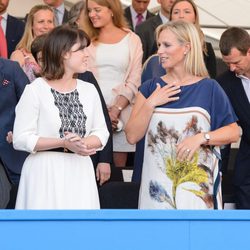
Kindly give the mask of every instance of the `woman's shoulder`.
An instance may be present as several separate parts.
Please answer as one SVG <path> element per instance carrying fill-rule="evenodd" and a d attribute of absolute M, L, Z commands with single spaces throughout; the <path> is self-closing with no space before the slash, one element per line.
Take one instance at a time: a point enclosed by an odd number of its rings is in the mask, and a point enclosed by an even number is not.
<path fill-rule="evenodd" d="M 222 89 L 220 85 L 215 79 L 209 78 L 203 78 L 200 82 L 202 87 L 207 91 L 209 89 L 211 89 L 213 91 L 222 91 Z"/>
<path fill-rule="evenodd" d="M 28 92 L 30 95 L 32 92 L 32 95 L 38 96 L 42 93 L 44 92 L 42 90 L 46 87 L 44 83 L 44 80 L 40 77 L 37 78 L 32 82 L 31 83 L 26 85 L 25 90 L 26 94 Z"/>
<path fill-rule="evenodd" d="M 78 79 L 77 80 L 77 87 L 81 92 L 81 90 L 86 91 L 86 90 L 90 91 L 94 91 L 95 90 L 95 86 L 93 85 L 94 84 L 86 80 Z"/>

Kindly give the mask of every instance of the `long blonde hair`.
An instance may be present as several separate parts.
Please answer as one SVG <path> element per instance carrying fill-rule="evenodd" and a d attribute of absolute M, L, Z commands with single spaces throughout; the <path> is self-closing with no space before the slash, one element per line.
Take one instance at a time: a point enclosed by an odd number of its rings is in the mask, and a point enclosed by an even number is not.
<path fill-rule="evenodd" d="M 19 43 L 17 44 L 16 49 L 24 49 L 29 52 L 30 52 L 31 48 L 31 45 L 34 39 L 34 35 L 32 29 L 33 26 L 34 16 L 38 11 L 43 10 L 48 10 L 54 13 L 52 8 L 46 5 L 34 5 L 36 6 L 32 7 L 28 15 L 25 27 L 24 33 Z"/>
<path fill-rule="evenodd" d="M 190 49 L 188 53 L 186 54 L 184 62 L 184 67 L 186 72 L 193 75 L 201 77 L 208 77 L 208 72 L 205 65 L 203 57 L 201 41 L 197 30 L 194 24 L 185 21 L 179 20 L 175 20 L 177 21 L 171 21 L 159 26 L 156 31 L 156 35 L 157 41 L 159 40 L 159 36 L 162 31 L 167 30 L 171 31 L 176 37 L 180 44 L 188 44 L 190 45 Z"/>
<path fill-rule="evenodd" d="M 120 1 L 121 0 L 91 0 L 98 4 L 102 6 L 104 6 L 108 8 L 112 11 L 112 17 L 114 25 L 119 28 L 127 28 L 128 26 L 126 20 L 124 16 L 122 5 Z M 91 21 L 89 17 L 88 8 L 88 0 L 86 0 L 85 3 L 85 18 L 86 30 L 85 30 L 89 36 L 92 40 L 97 40 L 99 35 L 100 29 L 94 28 Z"/>

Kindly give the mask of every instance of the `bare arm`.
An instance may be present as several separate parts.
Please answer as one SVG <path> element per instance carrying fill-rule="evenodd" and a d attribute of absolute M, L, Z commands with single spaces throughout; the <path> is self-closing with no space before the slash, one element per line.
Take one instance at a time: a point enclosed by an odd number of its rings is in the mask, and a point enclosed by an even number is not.
<path fill-rule="evenodd" d="M 237 123 L 232 123 L 230 124 L 222 127 L 213 131 L 208 132 L 209 136 L 210 134 L 210 139 L 208 143 L 207 142 L 204 136 L 204 133 L 200 133 L 196 135 L 189 137 L 185 138 L 182 142 L 177 145 L 177 158 L 183 161 L 186 157 L 188 159 L 186 160 L 191 160 L 194 154 L 199 148 L 202 145 L 206 145 L 219 146 L 229 144 L 233 142 L 237 142 L 239 139 L 240 135 L 240 131 L 238 126 Z"/>

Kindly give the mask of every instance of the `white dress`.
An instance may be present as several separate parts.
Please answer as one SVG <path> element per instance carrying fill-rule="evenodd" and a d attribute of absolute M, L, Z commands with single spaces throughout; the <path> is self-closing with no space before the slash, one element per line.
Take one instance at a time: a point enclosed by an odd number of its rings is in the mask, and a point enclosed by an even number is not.
<path fill-rule="evenodd" d="M 96 135 L 101 141 L 104 147 L 109 135 L 106 125 L 98 93 L 92 84 L 78 80 L 76 89 L 68 93 L 60 93 L 52 89 L 43 78 L 37 78 L 32 84 L 27 85 L 21 98 L 16 108 L 16 117 L 14 128 L 13 144 L 16 149 L 31 152 L 24 163 L 21 176 L 16 204 L 16 209 L 96 209 L 100 208 L 94 170 L 90 156 L 81 156 L 74 153 L 68 153 L 51 151 L 35 152 L 33 151 L 39 137 L 59 138 L 63 138 L 65 130 L 76 133 L 82 136 Z"/>
<path fill-rule="evenodd" d="M 130 60 L 129 55 L 129 36 L 127 35 L 119 42 L 114 44 L 110 44 L 98 43 L 96 55 L 96 67 L 98 70 L 98 82 L 107 106 L 108 108 L 114 104 L 115 98 L 117 94 L 111 90 L 125 81 L 125 77 Z M 122 129 L 122 131 L 113 133 L 113 152 L 135 152 L 135 146 L 128 143 L 126 139 L 125 133 Z"/>

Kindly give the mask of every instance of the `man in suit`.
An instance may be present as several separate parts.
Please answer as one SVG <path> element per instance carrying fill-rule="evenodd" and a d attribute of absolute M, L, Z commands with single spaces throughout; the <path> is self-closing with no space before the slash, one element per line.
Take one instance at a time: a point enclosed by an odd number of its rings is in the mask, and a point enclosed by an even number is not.
<path fill-rule="evenodd" d="M 134 31 L 136 26 L 139 25 L 146 20 L 154 16 L 154 14 L 147 10 L 147 8 L 150 2 L 150 0 L 132 0 L 132 1 L 131 5 L 126 8 L 125 7 L 124 14 L 128 23 L 130 27 L 130 29 Z"/>
<path fill-rule="evenodd" d="M 65 7 L 64 0 L 43 0 L 45 4 L 46 4 L 53 8 L 54 10 L 56 20 L 56 24 L 57 26 L 68 22 L 69 15 L 68 11 Z"/>
<path fill-rule="evenodd" d="M 230 69 L 218 77 L 217 80 L 223 88 L 230 100 L 238 118 L 238 122 L 242 129 L 242 134 L 240 146 L 237 155 L 235 164 L 233 181 L 235 188 L 236 207 L 239 209 L 250 209 L 250 36 L 244 29 L 233 27 L 228 29 L 222 34 L 219 45 L 223 60 L 228 66 Z"/>
<path fill-rule="evenodd" d="M 157 1 L 160 5 L 160 9 L 159 13 L 155 16 L 147 20 L 140 25 L 136 27 L 135 31 L 139 36 L 141 39 L 142 44 L 143 48 L 143 64 L 147 59 L 148 57 L 157 52 L 157 46 L 155 38 L 155 31 L 158 26 L 169 21 L 169 17 L 171 8 L 174 2 L 174 0 L 157 0 Z"/>
<path fill-rule="evenodd" d="M 1 123 L 0 130 L 0 166 L 2 169 L 0 172 L 0 183 L 7 183 L 5 173 L 9 181 L 14 185 L 14 190 L 18 184 L 23 163 L 28 154 L 24 152 L 14 150 L 12 143 L 7 143 L 6 137 L 9 131 L 13 131 L 13 127 L 15 116 L 15 108 L 20 98 L 25 87 L 29 82 L 27 77 L 17 62 L 12 61 L 7 59 L 0 58 L 0 119 Z M 4 192 L 8 192 L 8 189 L 4 191 Z M 3 196 L 3 192 L 1 195 Z"/>
<path fill-rule="evenodd" d="M 4 32 L 7 44 L 7 52 L 8 59 L 14 50 L 15 50 L 16 46 L 22 37 L 24 30 L 25 25 L 24 22 L 12 16 L 7 13 L 7 9 L 9 2 L 9 0 L 1 0 L 0 5 L 0 16 L 2 17 L 1 24 L 3 32 Z"/>

